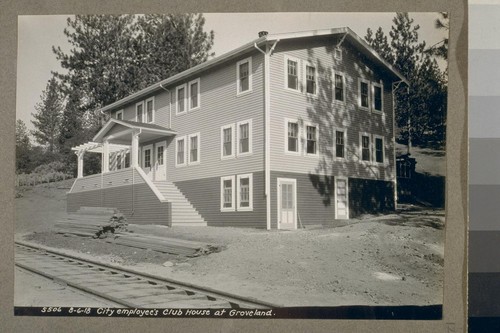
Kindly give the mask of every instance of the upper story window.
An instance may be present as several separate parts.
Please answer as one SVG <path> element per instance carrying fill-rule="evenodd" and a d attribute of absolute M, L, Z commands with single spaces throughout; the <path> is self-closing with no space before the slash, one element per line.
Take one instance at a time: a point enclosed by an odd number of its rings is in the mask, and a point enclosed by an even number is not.
<path fill-rule="evenodd" d="M 345 78 L 343 74 L 336 72 L 334 74 L 334 99 L 337 101 L 345 101 Z"/>
<path fill-rule="evenodd" d="M 374 111 L 382 112 L 383 108 L 383 90 L 382 85 L 377 83 L 373 83 L 372 85 L 373 89 L 372 91 L 373 97 L 373 103 L 372 107 Z"/>
<path fill-rule="evenodd" d="M 286 70 L 285 68 L 286 78 L 286 88 L 293 90 L 299 90 L 299 63 L 298 59 L 296 59 L 286 56 L 285 58 L 285 62 Z"/>
<path fill-rule="evenodd" d="M 123 120 L 123 110 L 118 110 L 120 111 L 117 111 L 115 116 L 117 120 Z"/>
<path fill-rule="evenodd" d="M 231 125 L 223 126 L 221 129 L 221 141 L 222 145 L 221 158 L 230 158 L 234 157 L 233 143 L 234 141 L 233 136 L 234 138 L 234 126 L 232 123 Z"/>
<path fill-rule="evenodd" d="M 313 125 L 306 125 L 306 154 L 309 155 L 317 155 L 318 153 L 318 127 Z"/>
<path fill-rule="evenodd" d="M 361 133 L 363 134 L 360 134 L 361 148 L 361 160 L 363 161 L 367 161 L 369 162 L 371 160 L 370 137 L 368 134 Z"/>
<path fill-rule="evenodd" d="M 151 123 L 154 122 L 154 98 L 151 98 L 146 100 L 146 109 L 145 120 L 147 123 Z"/>
<path fill-rule="evenodd" d="M 136 122 L 143 122 L 144 104 L 145 103 L 141 102 L 136 104 Z"/>
<path fill-rule="evenodd" d="M 299 125 L 297 121 L 290 120 L 286 120 L 287 131 L 287 135 L 286 152 L 293 153 L 300 153 L 299 138 Z"/>
<path fill-rule="evenodd" d="M 190 110 L 198 108 L 200 105 L 200 80 L 199 78 L 195 80 L 194 80 L 189 83 L 189 91 L 190 97 L 189 101 L 190 105 L 189 106 Z"/>
<path fill-rule="evenodd" d="M 340 47 L 336 47 L 334 51 L 334 58 L 337 60 L 342 60 L 342 49 Z"/>
<path fill-rule="evenodd" d="M 248 92 L 252 90 L 252 76 L 251 71 L 252 65 L 252 61 L 251 57 L 250 57 L 237 62 L 237 94 Z"/>
<path fill-rule="evenodd" d="M 316 88 L 317 72 L 316 67 L 315 67 L 310 64 L 306 64 L 305 67 L 305 71 L 306 89 L 306 93 L 311 94 L 316 94 L 316 92 L 317 86 Z"/>
<path fill-rule="evenodd" d="M 186 108 L 186 93 L 187 95 L 186 88 L 186 84 L 179 86 L 176 89 L 176 114 L 183 114 L 187 111 Z"/>
<path fill-rule="evenodd" d="M 252 153 L 252 120 L 247 120 L 237 123 L 237 137 L 238 149 L 237 154 L 239 156 Z"/>
<path fill-rule="evenodd" d="M 359 79 L 359 85 L 358 94 L 359 98 L 358 103 L 359 101 L 359 107 L 368 109 L 369 107 L 369 82 L 365 80 Z"/>
<path fill-rule="evenodd" d="M 375 136 L 374 140 L 375 152 L 375 161 L 378 163 L 384 163 L 384 141 L 383 137 L 379 136 Z"/>
<path fill-rule="evenodd" d="M 335 130 L 335 154 L 336 158 L 345 158 L 345 153 L 346 135 L 345 131 L 341 130 Z"/>
<path fill-rule="evenodd" d="M 200 139 L 200 133 L 195 133 L 197 134 L 193 134 L 189 135 L 189 164 L 196 164 L 200 162 L 200 151 L 199 147 Z"/>

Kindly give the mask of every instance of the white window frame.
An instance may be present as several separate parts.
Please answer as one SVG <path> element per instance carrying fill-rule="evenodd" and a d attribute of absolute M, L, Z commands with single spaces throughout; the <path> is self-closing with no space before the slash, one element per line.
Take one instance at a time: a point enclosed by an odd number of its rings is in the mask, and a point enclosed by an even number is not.
<path fill-rule="evenodd" d="M 144 110 L 143 119 L 145 123 L 154 123 L 155 121 L 155 98 L 153 95 L 153 97 L 146 99 L 144 103 Z M 150 101 L 152 101 L 152 118 L 151 122 L 148 122 L 147 119 L 147 103 Z"/>
<path fill-rule="evenodd" d="M 221 160 L 230 159 L 234 158 L 236 156 L 235 151 L 235 136 L 236 138 L 235 131 L 235 126 L 234 124 L 230 124 L 221 127 L 220 138 L 220 152 Z M 231 155 L 224 155 L 224 130 L 228 128 L 231 128 L 231 137 L 232 139 L 231 144 Z"/>
<path fill-rule="evenodd" d="M 372 135 L 366 132 L 360 132 L 359 135 L 359 161 L 364 164 L 369 164 L 372 162 L 373 158 L 373 144 Z M 362 138 L 363 136 L 367 136 L 370 140 L 368 144 L 369 154 L 370 155 L 368 160 L 363 160 L 362 155 L 363 151 Z"/>
<path fill-rule="evenodd" d="M 223 212 L 233 212 L 236 210 L 235 203 L 235 186 L 236 188 L 235 176 L 233 175 L 234 176 L 229 176 L 221 177 L 220 180 L 220 211 Z M 231 180 L 232 188 L 232 190 L 231 207 L 224 207 L 224 181 L 226 180 Z"/>
<path fill-rule="evenodd" d="M 369 110 L 370 108 L 371 103 L 370 92 L 371 91 L 370 86 L 370 81 L 366 80 L 367 79 L 358 78 L 358 107 L 363 110 Z M 369 104 L 366 107 L 361 105 L 361 85 L 362 83 L 366 83 L 367 84 L 368 98 L 367 104 Z"/>
<path fill-rule="evenodd" d="M 200 150 L 200 145 L 201 141 L 200 136 L 200 132 L 196 132 L 198 133 L 194 133 L 187 136 L 187 140 L 188 154 L 187 159 L 188 165 L 195 165 L 200 164 L 200 155 L 201 157 Z M 197 137 L 197 160 L 193 162 L 192 160 L 191 162 L 191 138 L 193 137 Z"/>
<path fill-rule="evenodd" d="M 333 96 L 332 100 L 336 103 L 340 103 L 345 104 L 346 102 L 346 92 L 347 94 L 346 87 L 346 78 L 345 73 L 339 71 L 333 70 L 332 72 Z M 342 76 L 343 88 L 343 100 L 337 100 L 335 96 L 336 90 L 336 83 L 335 76 L 338 75 Z"/>
<path fill-rule="evenodd" d="M 373 159 L 373 163 L 375 163 L 379 165 L 384 165 L 387 163 L 385 149 L 386 151 L 385 143 L 385 139 L 383 136 L 379 135 L 373 135 Z M 376 159 L 376 139 L 381 139 L 382 141 L 382 162 L 378 162 Z"/>
<path fill-rule="evenodd" d="M 236 188 L 237 192 L 237 210 L 240 211 L 253 211 L 253 174 L 249 173 L 251 174 L 245 174 L 237 175 L 237 184 Z M 241 183 L 241 179 L 243 178 L 248 178 L 249 180 L 249 206 L 247 207 L 241 207 L 241 188 L 240 190 Z"/>
<path fill-rule="evenodd" d="M 186 114 L 188 109 L 187 98 L 188 93 L 187 84 L 183 84 L 178 86 L 177 85 L 175 92 L 176 103 L 175 104 L 176 111 L 176 115 L 181 115 Z M 178 93 L 180 89 L 184 89 L 184 109 L 183 111 L 179 111 L 179 102 Z"/>
<path fill-rule="evenodd" d="M 383 84 L 375 82 L 372 82 L 371 89 L 372 102 L 371 105 L 372 111 L 376 113 L 383 113 L 384 107 L 384 103 L 383 98 L 384 100 L 384 95 Z M 379 87 L 381 90 L 381 110 L 379 110 L 375 109 L 375 87 Z"/>
<path fill-rule="evenodd" d="M 317 96 L 318 94 L 318 68 L 317 64 L 311 62 L 305 61 L 303 61 L 303 86 L 303 90 L 306 95 L 311 96 Z M 315 68 L 315 89 L 314 93 L 311 93 L 307 92 L 307 66 Z"/>
<path fill-rule="evenodd" d="M 187 145 L 187 136 L 184 136 L 180 137 L 176 137 L 175 146 L 175 166 L 178 167 L 183 167 L 187 165 L 187 157 L 188 159 L 187 153 L 187 149 L 186 151 Z M 178 141 L 181 141 L 179 140 L 184 140 L 184 159 L 183 163 L 179 163 L 178 158 Z"/>
<path fill-rule="evenodd" d="M 285 54 L 284 59 L 284 88 L 289 91 L 299 92 L 300 94 L 301 90 L 301 64 L 299 59 Z M 288 87 L 288 60 L 292 61 L 297 63 L 297 89 L 293 89 Z"/>
<path fill-rule="evenodd" d="M 119 120 L 123 120 L 124 118 L 123 119 L 124 110 L 122 109 L 118 111 L 117 111 L 115 115 L 115 119 Z M 121 119 L 118 119 L 118 115 L 121 115 Z"/>
<path fill-rule="evenodd" d="M 252 92 L 252 57 L 248 57 L 237 62 L 236 66 L 237 76 L 236 84 L 237 92 L 237 96 L 246 94 Z M 240 89 L 240 65 L 248 62 L 249 73 L 248 74 L 248 86 L 249 84 L 248 90 L 242 91 Z"/>
<path fill-rule="evenodd" d="M 252 153 L 252 119 L 248 119 L 250 120 L 241 121 L 236 124 L 236 153 L 238 157 L 243 156 L 251 155 Z M 249 138 L 249 148 L 248 152 L 241 152 L 240 149 L 240 136 L 241 132 L 240 129 L 240 125 L 245 125 L 243 124 L 248 124 Z"/>
<path fill-rule="evenodd" d="M 145 108 L 144 101 L 143 101 L 136 103 L 135 108 L 135 121 L 138 122 L 139 122 L 137 115 L 137 109 L 139 105 L 142 105 L 142 119 L 141 123 L 144 123 L 144 116 Z"/>
<path fill-rule="evenodd" d="M 333 130 L 334 134 L 333 141 L 333 155 L 334 159 L 341 161 L 345 161 L 347 158 L 347 130 L 344 128 L 334 128 Z M 337 157 L 337 150 L 336 135 L 337 131 L 342 132 L 343 132 L 344 146 L 344 157 Z"/>
<path fill-rule="evenodd" d="M 336 48 L 335 46 L 334 53 L 334 59 L 338 60 L 342 60 L 342 48 L 338 46 Z"/>
<path fill-rule="evenodd" d="M 298 119 L 285 118 L 284 121 L 284 150 L 285 154 L 289 155 L 293 155 L 297 156 L 301 155 L 302 146 L 301 133 L 301 127 L 300 123 Z M 297 152 L 291 151 L 288 150 L 288 124 L 289 122 L 296 123 L 297 125 L 298 130 L 297 137 L 297 146 L 298 150 Z"/>
<path fill-rule="evenodd" d="M 190 111 L 192 110 L 196 110 L 200 108 L 201 103 L 200 96 L 201 98 L 200 91 L 201 86 L 200 83 L 200 78 L 198 78 L 193 80 L 188 83 L 188 92 L 189 96 L 188 101 L 189 104 L 188 107 Z M 197 95 L 197 100 L 198 104 L 197 106 L 193 108 L 192 106 L 191 91 L 191 87 L 193 83 L 197 83 L 198 88 Z"/>
<path fill-rule="evenodd" d="M 303 131 L 305 147 L 304 148 L 304 152 L 305 156 L 314 157 L 319 157 L 319 127 L 317 124 L 308 122 L 304 122 L 304 127 Z M 307 152 L 307 129 L 308 125 L 310 127 L 315 127 L 316 129 L 316 152 L 313 154 Z"/>

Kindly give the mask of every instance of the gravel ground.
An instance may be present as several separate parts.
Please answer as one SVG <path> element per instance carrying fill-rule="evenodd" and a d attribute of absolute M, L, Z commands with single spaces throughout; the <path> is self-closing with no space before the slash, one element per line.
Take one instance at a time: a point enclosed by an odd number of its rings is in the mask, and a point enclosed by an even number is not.
<path fill-rule="evenodd" d="M 121 265 L 132 269 L 256 298 L 287 306 L 384 305 L 425 305 L 442 303 L 444 249 L 444 211 L 408 209 L 397 214 L 381 216 L 367 216 L 351 220 L 348 225 L 336 228 L 316 226 L 294 231 L 269 231 L 253 229 L 205 227 L 173 227 L 129 225 L 129 229 L 135 233 L 150 234 L 198 241 L 221 246 L 222 251 L 195 258 L 188 258 L 109 244 L 102 240 L 74 237 L 67 237 L 53 233 L 50 228 L 64 212 L 59 211 L 64 206 L 64 194 L 67 190 L 54 187 L 24 192 L 24 197 L 16 199 L 17 209 L 16 238 L 27 240 L 105 262 Z M 43 206 L 44 216 L 32 210 Z M 169 267 L 163 266 L 166 261 L 174 264 Z"/>

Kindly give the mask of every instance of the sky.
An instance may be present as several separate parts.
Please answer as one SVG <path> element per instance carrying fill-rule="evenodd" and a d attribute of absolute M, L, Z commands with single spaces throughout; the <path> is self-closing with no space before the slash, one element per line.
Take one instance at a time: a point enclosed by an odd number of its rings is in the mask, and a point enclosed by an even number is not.
<path fill-rule="evenodd" d="M 215 34 L 214 45 L 212 50 L 217 56 L 229 51 L 257 38 L 259 31 L 267 31 L 271 33 L 280 33 L 343 27 L 349 27 L 362 38 L 366 35 L 367 27 L 375 31 L 380 26 L 388 35 L 395 13 L 369 13 L 218 13 L 210 13 L 204 14 L 206 20 L 205 31 L 213 30 Z M 34 107 L 40 100 L 40 96 L 51 76 L 51 72 L 62 70 L 52 51 L 52 46 L 60 46 L 64 51 L 69 52 L 70 46 L 63 32 L 68 16 L 58 15 L 32 15 L 18 17 L 18 51 L 17 74 L 16 118 L 23 120 L 29 129 L 33 128 L 31 121 L 31 114 L 36 112 Z M 430 46 L 442 40 L 446 33 L 433 27 L 438 13 L 411 13 L 410 15 L 420 27 L 419 33 L 420 39 L 425 41 Z"/>

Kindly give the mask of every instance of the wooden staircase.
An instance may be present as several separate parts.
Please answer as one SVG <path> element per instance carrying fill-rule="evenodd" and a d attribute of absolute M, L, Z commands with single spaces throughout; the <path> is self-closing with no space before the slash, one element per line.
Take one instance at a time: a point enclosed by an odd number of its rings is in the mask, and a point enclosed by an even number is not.
<path fill-rule="evenodd" d="M 206 226 L 207 224 L 203 218 L 184 195 L 182 193 L 173 183 L 166 181 L 154 181 L 153 183 L 165 198 L 172 203 L 172 226 Z"/>

